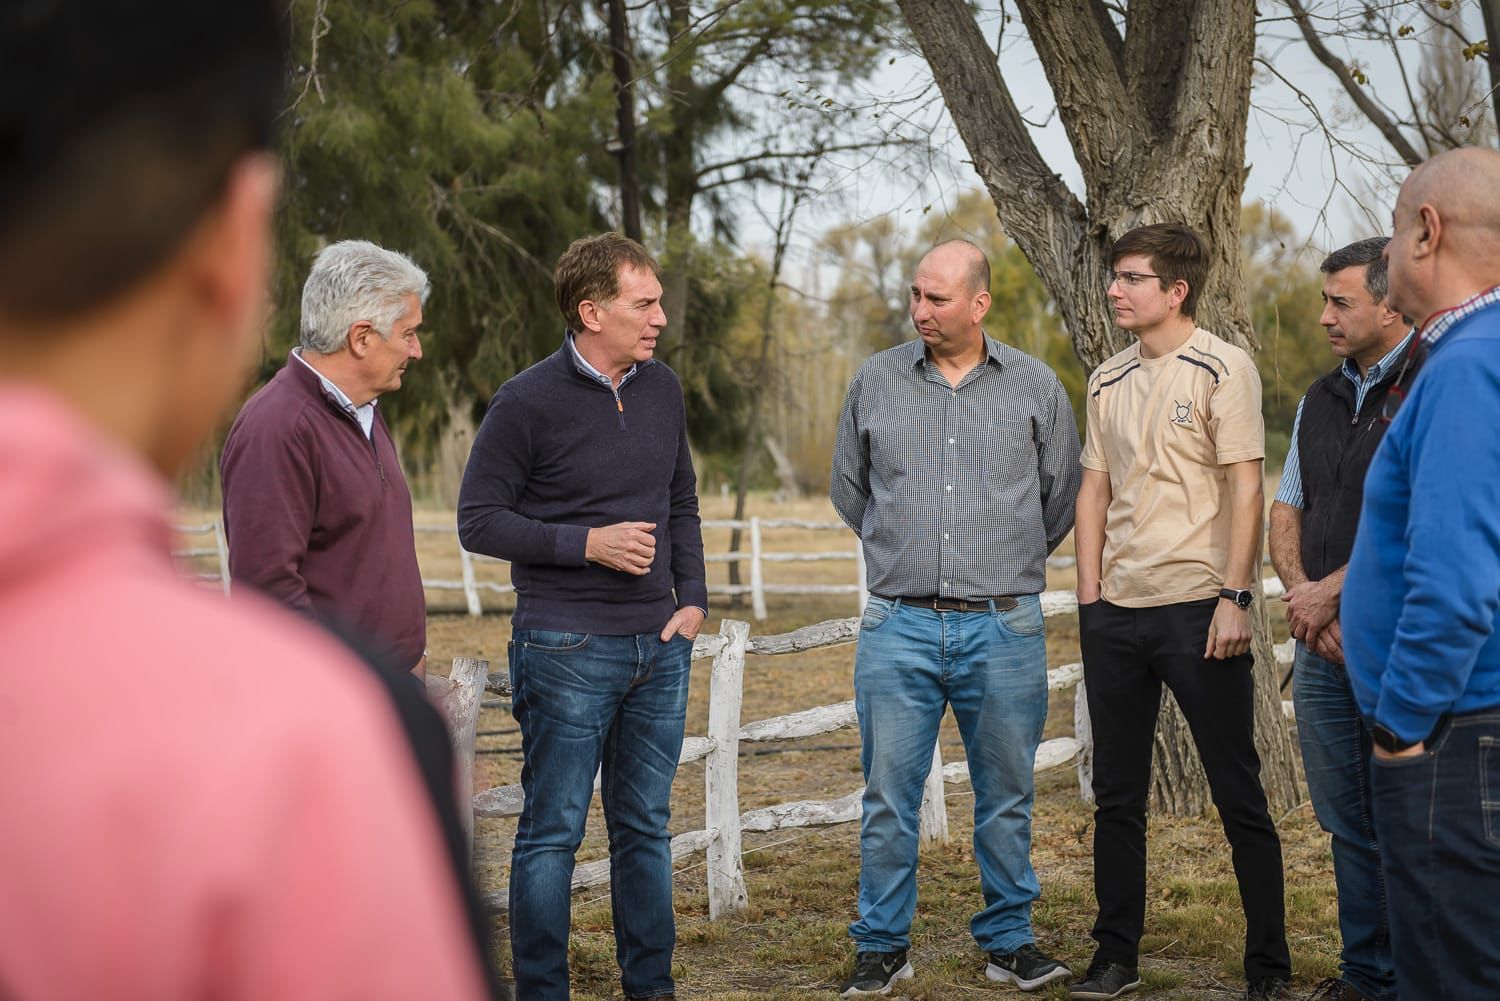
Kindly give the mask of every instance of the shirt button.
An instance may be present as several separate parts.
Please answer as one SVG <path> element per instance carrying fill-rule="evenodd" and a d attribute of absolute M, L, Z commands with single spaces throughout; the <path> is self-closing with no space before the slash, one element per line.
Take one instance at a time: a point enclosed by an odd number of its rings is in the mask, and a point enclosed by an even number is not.
<path fill-rule="evenodd" d="M 942 585 L 945 589 L 946 588 L 950 585 L 948 580 L 944 580 L 943 582 L 942 580 Z"/>
<path fill-rule="evenodd" d="M 956 439 L 951 437 L 948 440 L 948 444 L 952 445 L 956 443 Z"/>
<path fill-rule="evenodd" d="M 952 397 L 956 397 L 956 390 L 951 390 L 950 392 L 950 396 Z"/>
<path fill-rule="evenodd" d="M 950 484 L 945 486 L 945 491 L 950 492 L 953 490 L 953 486 Z"/>
<path fill-rule="evenodd" d="M 950 539 L 950 534 L 946 532 L 942 534 L 945 541 Z"/>

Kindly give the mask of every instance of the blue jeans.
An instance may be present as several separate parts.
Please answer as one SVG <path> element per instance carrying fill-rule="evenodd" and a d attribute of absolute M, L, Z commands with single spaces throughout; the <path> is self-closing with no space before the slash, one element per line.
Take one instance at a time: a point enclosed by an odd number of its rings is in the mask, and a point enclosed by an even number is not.
<path fill-rule="evenodd" d="M 1500 708 L 1452 717 L 1438 727 L 1425 753 L 1391 762 L 1372 761 L 1374 823 L 1385 862 L 1393 955 L 1399 994 L 1404 1001 L 1495 998 L 1500 991 L 1500 936 L 1495 932 L 1500 913 Z"/>
<path fill-rule="evenodd" d="M 1033 940 L 1030 911 L 1041 890 L 1030 862 L 1034 759 L 1047 714 L 1046 654 L 1043 617 L 1038 596 L 1023 596 L 1014 610 L 985 612 L 939 612 L 871 596 L 864 615 L 857 648 L 854 684 L 866 783 L 860 832 L 861 860 L 858 919 L 849 926 L 858 951 L 888 951 L 907 948 L 915 905 L 920 803 L 945 707 L 951 705 L 966 751 L 974 797 L 974 848 L 985 906 L 971 921 L 971 930 L 982 950 L 1007 953 Z"/>
<path fill-rule="evenodd" d="M 1294 660 L 1293 693 L 1299 737 L 1311 802 L 1322 830 L 1330 834 L 1342 941 L 1341 978 L 1376 1001 L 1393 1001 L 1397 997 L 1386 902 L 1386 880 L 1374 827 L 1370 782 L 1371 738 L 1355 702 L 1345 668 L 1321 658 L 1298 641 Z"/>
<path fill-rule="evenodd" d="M 594 775 L 602 768 L 602 799 L 609 836 L 612 909 L 622 987 L 627 998 L 673 993 L 671 969 L 675 940 L 669 831 L 670 795 L 683 739 L 692 643 L 677 636 L 663 644 L 655 634 L 617 636 L 518 629 L 510 647 L 514 714 L 522 731 L 524 803 L 512 856 L 509 915 L 516 996 L 531 1001 L 564 1001 L 570 996 L 567 954 L 570 925 L 571 881 L 592 795 Z"/>

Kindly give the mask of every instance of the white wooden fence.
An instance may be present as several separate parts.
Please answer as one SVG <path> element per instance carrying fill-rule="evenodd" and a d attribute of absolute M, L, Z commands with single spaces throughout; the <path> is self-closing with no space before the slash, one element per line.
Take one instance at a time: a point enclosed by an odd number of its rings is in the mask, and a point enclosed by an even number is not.
<path fill-rule="evenodd" d="M 825 621 L 783 634 L 751 637 L 749 623 L 725 618 L 717 635 L 700 635 L 694 644 L 693 659 L 712 658 L 707 734 L 686 736 L 678 762 L 705 760 L 705 827 L 672 838 L 671 853 L 674 863 L 701 851 L 706 853 L 710 920 L 745 907 L 747 898 L 741 854 L 742 833 L 852 822 L 860 818 L 862 787 L 836 799 L 787 802 L 740 813 L 738 795 L 739 743 L 796 740 L 858 726 L 854 701 L 821 706 L 741 725 L 742 685 L 746 655 L 784 655 L 856 641 L 861 618 L 853 617 Z M 1036 751 L 1034 769 L 1037 774 L 1072 764 L 1076 767 L 1081 797 L 1090 802 L 1093 752 L 1082 664 L 1069 663 L 1047 670 L 1048 691 L 1074 688 L 1074 734 L 1045 740 Z M 920 815 L 920 838 L 925 841 L 948 839 L 944 784 L 968 781 L 967 762 L 944 763 L 936 743 Z M 473 816 L 510 817 L 520 814 L 525 797 L 519 784 L 491 788 L 472 797 Z M 478 698 L 466 702 L 474 717 L 451 720 L 459 761 L 472 763 Z M 609 882 L 608 859 L 578 865 L 571 883 L 575 892 Z M 1044 617 L 1077 612 L 1076 596 L 1070 591 L 1049 591 L 1040 596 Z M 454 679 L 485 677 L 485 662 L 463 658 L 454 661 Z M 489 909 L 503 912 L 509 903 L 507 887 L 484 894 Z M 1273 577 L 1263 581 L 1263 597 L 1269 600 L 1282 594 L 1281 582 Z M 1290 662 L 1291 642 L 1277 646 L 1278 661 Z M 491 688 L 508 695 L 499 675 L 488 675 Z M 451 691 L 473 681 L 430 682 Z M 1282 704 L 1290 716 L 1290 702 Z"/>

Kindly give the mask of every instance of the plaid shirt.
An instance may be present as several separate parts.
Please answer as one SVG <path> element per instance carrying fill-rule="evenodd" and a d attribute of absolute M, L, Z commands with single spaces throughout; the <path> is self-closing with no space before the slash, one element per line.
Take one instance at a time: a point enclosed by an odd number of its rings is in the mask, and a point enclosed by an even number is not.
<path fill-rule="evenodd" d="M 1461 320 L 1486 307 L 1500 303 L 1500 284 L 1479 293 L 1459 304 L 1436 314 L 1420 332 L 1424 347 L 1429 350 L 1454 325 Z"/>
<path fill-rule="evenodd" d="M 1045 557 L 1071 530 L 1081 473 L 1079 436 L 1070 403 L 1056 375 L 1043 362 L 985 336 L 986 358 L 953 387 L 928 361 L 919 339 L 878 354 L 865 361 L 849 387 L 837 434 L 829 493 L 837 511 L 863 542 L 869 590 L 889 595 L 977 598 L 1038 593 L 1045 587 Z"/>

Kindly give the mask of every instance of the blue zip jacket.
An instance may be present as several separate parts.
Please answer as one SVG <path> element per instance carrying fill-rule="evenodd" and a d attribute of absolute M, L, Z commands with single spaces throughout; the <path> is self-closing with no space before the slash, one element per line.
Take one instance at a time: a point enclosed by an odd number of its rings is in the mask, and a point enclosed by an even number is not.
<path fill-rule="evenodd" d="M 1426 739 L 1444 713 L 1468 713 L 1500 706 L 1500 639 L 1494 630 L 1500 602 L 1500 305 L 1491 305 L 1455 323 L 1436 343 L 1368 469 L 1362 512 L 1340 608 L 1348 675 L 1361 712 L 1408 742 Z"/>

